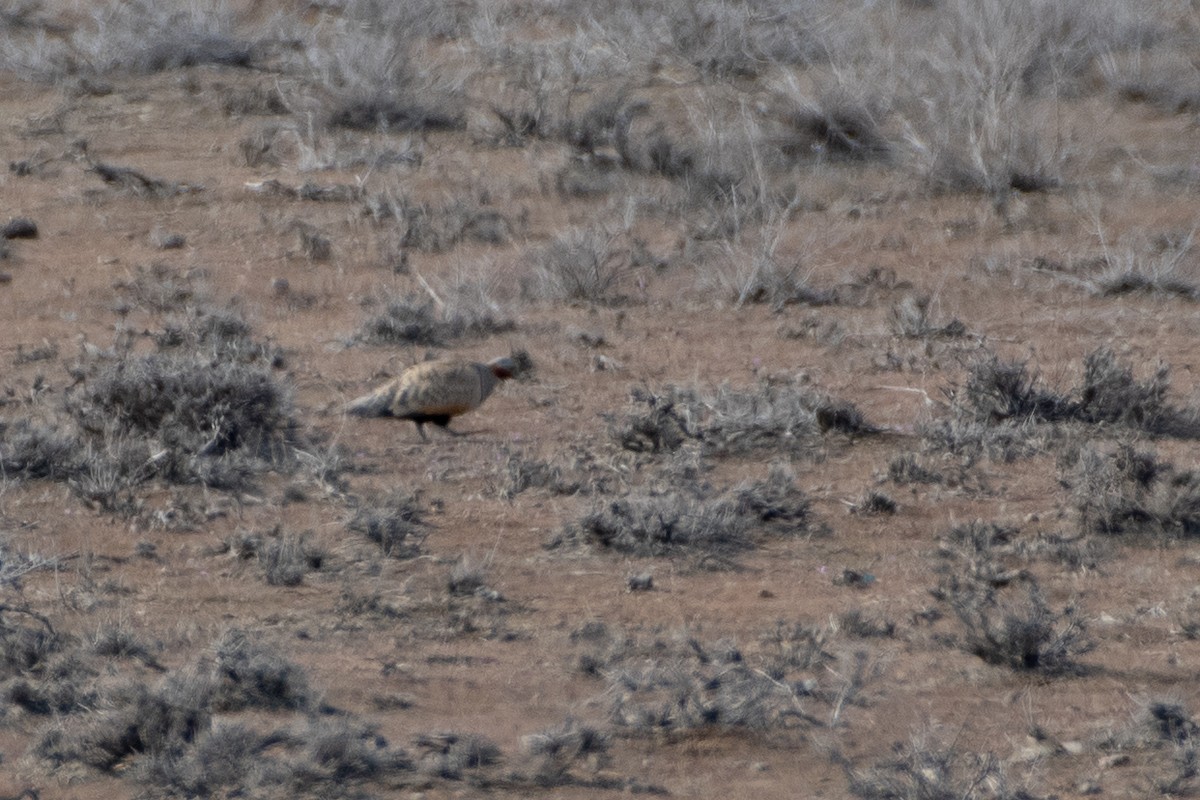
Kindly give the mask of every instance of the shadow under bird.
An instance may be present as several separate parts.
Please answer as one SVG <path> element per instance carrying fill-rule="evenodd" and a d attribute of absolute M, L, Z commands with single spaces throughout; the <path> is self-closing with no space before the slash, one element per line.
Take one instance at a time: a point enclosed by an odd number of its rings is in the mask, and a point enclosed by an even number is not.
<path fill-rule="evenodd" d="M 366 417 L 389 417 L 414 421 L 422 440 L 428 440 L 423 427 L 428 421 L 455 435 L 461 435 L 447 427 L 452 418 L 476 409 L 487 399 L 501 381 L 512 378 L 517 365 L 510 357 L 500 357 L 484 364 L 462 360 L 434 360 L 410 367 L 398 376 L 369 394 L 348 403 L 344 408 L 346 413 Z"/>

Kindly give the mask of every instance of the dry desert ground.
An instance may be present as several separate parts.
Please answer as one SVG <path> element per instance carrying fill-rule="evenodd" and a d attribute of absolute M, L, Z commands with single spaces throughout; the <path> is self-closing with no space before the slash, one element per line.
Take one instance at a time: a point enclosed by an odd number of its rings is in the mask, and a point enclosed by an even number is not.
<path fill-rule="evenodd" d="M 0 2 L 0 639 L 0 798 L 601 798 L 635 794 L 689 798 L 1144 798 L 1200 794 L 1200 390 L 1200 160 L 1200 9 L 1184 0 L 795 0 L 111 1 Z M 480 407 L 423 441 L 412 422 L 347 415 L 345 404 L 432 357 L 484 362 L 507 355 L 518 368 Z"/>

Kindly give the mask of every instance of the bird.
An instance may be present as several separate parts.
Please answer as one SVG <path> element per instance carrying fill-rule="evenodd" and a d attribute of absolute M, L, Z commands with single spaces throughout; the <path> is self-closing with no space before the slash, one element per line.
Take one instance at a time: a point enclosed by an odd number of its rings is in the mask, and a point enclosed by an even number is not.
<path fill-rule="evenodd" d="M 428 441 L 423 425 L 428 421 L 455 435 L 461 435 L 447 426 L 452 418 L 476 409 L 486 400 L 501 381 L 511 378 L 518 367 L 511 357 L 500 357 L 485 363 L 456 359 L 433 360 L 410 367 L 395 378 L 368 394 L 349 402 L 344 408 L 346 414 L 364 417 L 389 417 L 413 421 L 423 441 Z"/>

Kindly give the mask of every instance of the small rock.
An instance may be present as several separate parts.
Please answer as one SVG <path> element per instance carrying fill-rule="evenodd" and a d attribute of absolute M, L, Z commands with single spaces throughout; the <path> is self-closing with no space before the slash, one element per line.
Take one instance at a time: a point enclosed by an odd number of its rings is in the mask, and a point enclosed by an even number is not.
<path fill-rule="evenodd" d="M 5 239 L 28 238 L 37 238 L 38 234 L 38 229 L 36 223 L 29 219 L 25 218 L 13 218 L 5 225 L 0 230 L 0 237 Z"/>
<path fill-rule="evenodd" d="M 1075 787 L 1076 793 L 1082 796 L 1089 796 L 1102 794 L 1103 790 L 1099 783 L 1092 781 L 1083 781 Z"/>
<path fill-rule="evenodd" d="M 602 333 L 585 330 L 572 327 L 568 328 L 567 335 L 573 340 L 584 347 L 596 349 L 600 347 L 607 346 L 608 342 Z"/>
<path fill-rule="evenodd" d="M 627 577 L 627 589 L 632 592 L 643 591 L 648 591 L 653 589 L 653 578 L 651 573 L 642 573 Z"/>
<path fill-rule="evenodd" d="M 1127 765 L 1131 760 L 1129 755 L 1125 753 L 1115 753 L 1103 757 L 1098 760 L 1098 767 L 1105 769 Z"/>
<path fill-rule="evenodd" d="M 595 354 L 592 360 L 591 367 L 593 372 L 608 371 L 620 371 L 624 368 L 621 363 L 602 354 Z"/>
<path fill-rule="evenodd" d="M 286 297 L 290 292 L 290 282 L 285 278 L 281 277 L 277 277 L 271 280 L 271 291 L 275 297 Z"/>
<path fill-rule="evenodd" d="M 171 249 L 182 249 L 186 244 L 186 238 L 183 234 L 177 233 L 168 233 L 157 230 L 151 234 L 151 240 L 154 245 L 160 249 L 166 250 Z"/>
<path fill-rule="evenodd" d="M 1084 743 L 1074 740 L 1070 740 L 1061 742 L 1061 747 L 1067 754 L 1076 756 L 1082 754 L 1085 749 Z"/>
<path fill-rule="evenodd" d="M 875 576 L 868 572 L 849 569 L 844 569 L 840 575 L 834 577 L 833 582 L 836 585 L 843 585 L 858 588 L 865 588 L 871 586 L 876 580 Z"/>
<path fill-rule="evenodd" d="M 1033 763 L 1050 757 L 1053 753 L 1052 748 L 1043 743 L 1036 743 L 1021 749 L 1014 753 L 1012 760 L 1017 763 Z"/>

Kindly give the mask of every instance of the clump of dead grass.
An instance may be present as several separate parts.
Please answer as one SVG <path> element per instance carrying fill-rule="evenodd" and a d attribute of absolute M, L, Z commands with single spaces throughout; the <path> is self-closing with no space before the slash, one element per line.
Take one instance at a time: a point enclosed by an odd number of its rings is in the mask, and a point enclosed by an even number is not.
<path fill-rule="evenodd" d="M 1111 350 L 1103 347 L 1085 356 L 1082 384 L 1063 393 L 1047 386 L 1039 374 L 1022 361 L 1005 361 L 990 353 L 970 363 L 965 382 L 946 391 L 950 401 L 950 416 L 924 427 L 925 442 L 934 448 L 974 457 L 983 454 L 1008 460 L 1027 456 L 1044 449 L 1047 442 L 1060 437 L 1065 429 L 1081 427 L 1092 431 L 1135 432 L 1157 437 L 1188 439 L 1200 437 L 1200 413 L 1197 409 L 1169 404 L 1170 370 L 1166 364 L 1159 364 L 1151 377 L 1138 381 L 1131 366 L 1119 363 Z"/>
<path fill-rule="evenodd" d="M 1094 648 L 1094 643 L 1087 635 L 1086 626 L 1077 608 L 1068 605 L 1061 613 L 1051 610 L 1037 583 L 1031 578 L 1013 582 L 1013 589 L 1006 592 L 996 586 L 971 578 L 962 581 L 952 578 L 940 587 L 938 594 L 946 600 L 963 625 L 962 649 L 989 663 L 1021 671 L 1035 671 L 1050 675 L 1073 674 L 1083 669 L 1077 659 Z M 1018 586 L 1025 590 L 1021 597 Z"/>
<path fill-rule="evenodd" d="M 959 320 L 955 318 L 943 324 L 937 324 L 932 321 L 931 298 L 926 295 L 907 295 L 891 307 L 889 314 L 890 326 L 895 334 L 906 338 L 921 339 L 941 338 L 952 339 L 965 337 L 967 331 L 966 326 Z"/>
<path fill-rule="evenodd" d="M 629 242 L 628 228 L 614 230 L 604 226 L 576 227 L 555 235 L 552 241 L 536 249 L 532 255 L 533 271 L 523 283 L 524 293 L 536 299 L 594 303 L 605 305 L 619 302 L 623 281 L 632 268 L 635 254 Z"/>
<path fill-rule="evenodd" d="M 923 736 L 917 736 L 907 745 L 897 744 L 895 754 L 863 769 L 844 762 L 849 780 L 849 788 L 853 795 L 864 800 L 925 800 L 929 798 L 970 798 L 974 800 L 1013 800 L 1031 796 L 1007 777 L 1002 761 L 995 754 L 967 752 L 953 745 L 930 742 Z"/>
<path fill-rule="evenodd" d="M 784 383 L 762 383 L 752 389 L 736 389 L 723 385 L 710 392 L 668 386 L 661 395 L 639 386 L 630 390 L 633 409 L 612 433 L 625 449 L 637 452 L 670 452 L 690 441 L 698 443 L 704 452 L 715 454 L 732 454 L 757 450 L 777 450 L 798 454 L 810 449 L 821 433 L 869 434 L 877 431 L 851 402 L 831 397 L 815 387 L 798 380 Z"/>
<path fill-rule="evenodd" d="M 187 308 L 210 305 L 211 301 L 210 275 L 203 269 L 181 270 L 165 263 L 155 262 L 148 266 L 138 266 L 128 278 L 116 281 L 113 285 L 122 293 L 125 304 L 155 312 L 184 312 Z"/>
<path fill-rule="evenodd" d="M 1140 450 L 1128 444 L 1120 444 L 1110 450 L 1087 448 L 1082 451 L 1068 478 L 1079 515 L 1081 533 L 1121 537 L 1190 538 L 1200 535 L 1200 473 L 1189 470 L 1178 470 L 1173 465 L 1160 461 L 1154 451 Z"/>
<path fill-rule="evenodd" d="M 375 222 L 385 227 L 401 250 L 434 253 L 446 252 L 465 242 L 493 245 L 501 245 L 510 242 L 517 230 L 518 226 L 500 211 L 482 202 L 474 202 L 459 198 L 437 205 L 418 202 L 398 191 L 387 191 L 366 198 L 366 210 Z"/>
<path fill-rule="evenodd" d="M 349 529 L 360 533 L 379 546 L 384 555 L 397 558 L 411 558 L 418 554 L 426 533 L 423 508 L 415 495 L 401 490 L 397 490 L 390 493 L 368 498 L 360 502 L 348 524 Z"/>
<path fill-rule="evenodd" d="M 1097 276 L 1082 278 L 1083 285 L 1096 295 L 1110 297 L 1131 294 L 1146 294 L 1180 298 L 1193 301 L 1200 300 L 1200 290 L 1193 258 L 1194 244 L 1194 231 L 1183 234 L 1158 235 L 1147 243 L 1122 243 L 1111 248 L 1106 246 L 1099 262 L 1102 268 Z"/>
<path fill-rule="evenodd" d="M 665 556 L 677 554 L 690 557 L 705 568 L 726 568 L 737 554 L 753 548 L 757 539 L 765 535 L 792 536 L 815 531 L 810 500 L 796 485 L 789 469 L 782 465 L 775 465 L 767 479 L 717 494 L 710 487 L 697 483 L 656 487 L 629 492 L 624 497 L 598 505 L 574 522 L 568 523 L 550 543 L 551 547 L 584 546 L 641 556 Z"/>
<path fill-rule="evenodd" d="M 1112 732 L 1100 740 L 1098 748 L 1113 754 L 1142 753 L 1148 762 L 1141 765 L 1140 769 L 1149 777 L 1154 788 L 1164 796 L 1194 796 L 1200 788 L 1199 752 L 1200 728 L 1185 704 L 1176 697 L 1164 696 L 1143 700 L 1141 708 L 1128 725 Z"/>
<path fill-rule="evenodd" d="M 536 783 L 548 786 L 561 785 L 571 780 L 570 768 L 578 762 L 600 763 L 609 750 L 611 737 L 600 728 L 582 723 L 573 718 L 567 718 L 563 723 L 523 737 L 522 749 L 537 760 L 534 772 Z"/>
<path fill-rule="evenodd" d="M 0 428 L 0 465 L 9 475 L 23 479 L 45 478 L 66 481 L 82 498 L 110 511 L 134 512 L 139 504 L 133 490 L 153 480 L 238 491 L 253 483 L 255 477 L 269 471 L 288 471 L 294 467 L 294 453 L 302 438 L 292 407 L 290 385 L 277 372 L 283 356 L 274 348 L 253 338 L 249 324 L 235 311 L 205 307 L 170 320 L 154 337 L 156 349 L 148 354 L 134 351 L 130 337 L 119 337 L 116 348 L 85 350 L 71 370 L 76 379 L 60 409 L 41 408 Z"/>
<path fill-rule="evenodd" d="M 842 657 L 830 653 L 830 630 L 794 622 L 778 621 L 746 648 L 728 639 L 705 641 L 688 630 L 648 637 L 616 634 L 601 624 L 588 625 L 571 636 L 586 649 L 580 661 L 581 670 L 608 683 L 609 716 L 619 736 L 668 736 L 713 731 L 762 736 L 836 725 L 844 711 L 863 702 L 863 691 L 876 674 L 862 653 L 849 653 Z"/>
<path fill-rule="evenodd" d="M 845 85 L 822 90 L 811 96 L 805 96 L 794 83 L 788 83 L 777 99 L 784 110 L 778 132 L 767 137 L 767 142 L 792 163 L 846 162 L 853 163 L 886 162 L 892 159 L 896 148 L 884 126 L 891 111 L 881 95 L 849 90 Z"/>
<path fill-rule="evenodd" d="M 464 97 L 461 82 L 421 57 L 419 45 L 434 29 L 451 30 L 458 26 L 430 23 L 451 16 L 425 2 L 388 5 L 366 2 L 350 2 L 330 25 L 326 37 L 311 40 L 305 51 L 323 122 L 330 127 L 367 131 L 411 132 L 460 129 L 465 125 Z"/>
<path fill-rule="evenodd" d="M 383 307 L 364 322 L 353 341 L 371 345 L 393 345 L 442 346 L 461 338 L 483 337 L 513 330 L 516 323 L 505 314 L 485 290 L 471 291 L 465 286 L 445 300 L 418 294 L 385 294 L 370 301 Z"/>
<path fill-rule="evenodd" d="M 223 2 L 208 0 L 183 6 L 166 5 L 141 0 L 132 3 L 106 4 L 93 10 L 90 17 L 77 28 L 71 38 L 73 65 L 76 69 L 97 75 L 118 71 L 150 73 L 201 65 L 252 68 L 261 65 L 271 51 L 271 43 L 264 30 L 254 31 Z"/>

